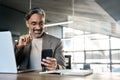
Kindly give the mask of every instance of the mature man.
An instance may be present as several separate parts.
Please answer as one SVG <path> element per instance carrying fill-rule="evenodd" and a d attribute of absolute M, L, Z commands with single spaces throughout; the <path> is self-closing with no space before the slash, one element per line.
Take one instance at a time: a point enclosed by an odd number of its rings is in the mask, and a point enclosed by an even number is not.
<path fill-rule="evenodd" d="M 45 69 L 49 70 L 64 69 L 65 69 L 65 58 L 63 54 L 63 50 L 62 50 L 63 48 L 61 39 L 55 37 L 45 33 L 44 30 L 45 17 L 45 13 L 43 9 L 38 8 L 34 8 L 32 9 L 27 13 L 25 17 L 26 21 L 26 25 L 29 29 L 29 34 L 26 34 L 19 37 L 19 41 L 18 42 L 15 46 L 15 53 L 16 57 L 17 65 L 19 69 L 29 69 L 42 70 L 41 64 L 45 66 Z M 42 50 L 48 50 L 46 49 L 51 49 L 53 52 L 53 57 L 47 57 L 46 59 L 42 59 L 41 61 L 41 54 Z"/>

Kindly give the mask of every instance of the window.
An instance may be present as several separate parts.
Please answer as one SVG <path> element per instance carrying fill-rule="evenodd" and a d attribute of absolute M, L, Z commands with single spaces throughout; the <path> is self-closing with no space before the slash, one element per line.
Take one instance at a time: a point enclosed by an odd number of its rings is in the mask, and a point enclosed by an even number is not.
<path fill-rule="evenodd" d="M 119 69 L 120 66 L 117 64 L 120 64 L 120 45 L 117 44 L 120 42 L 120 39 L 118 38 L 116 38 L 104 35 L 91 33 L 89 32 L 82 32 L 81 30 L 79 34 L 78 32 L 80 31 L 78 31 L 71 29 L 70 34 L 72 34 L 72 36 L 69 35 L 69 38 L 68 35 L 64 34 L 64 40 L 63 38 L 65 55 L 71 55 L 72 68 L 76 68 L 79 69 L 83 68 L 83 64 L 88 63 L 90 64 L 91 68 L 92 69 L 97 72 L 108 72 L 112 71 L 114 72 L 118 69 Z M 66 33 L 64 30 L 62 31 L 65 33 Z M 69 30 L 67 33 L 68 34 L 69 34 Z"/>

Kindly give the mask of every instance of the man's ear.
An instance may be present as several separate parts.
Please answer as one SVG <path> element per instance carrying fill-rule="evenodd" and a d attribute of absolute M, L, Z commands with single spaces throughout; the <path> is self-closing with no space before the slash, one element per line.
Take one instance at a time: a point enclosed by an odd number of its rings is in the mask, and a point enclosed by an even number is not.
<path fill-rule="evenodd" d="M 26 22 L 26 26 L 29 28 L 29 24 L 27 20 Z"/>

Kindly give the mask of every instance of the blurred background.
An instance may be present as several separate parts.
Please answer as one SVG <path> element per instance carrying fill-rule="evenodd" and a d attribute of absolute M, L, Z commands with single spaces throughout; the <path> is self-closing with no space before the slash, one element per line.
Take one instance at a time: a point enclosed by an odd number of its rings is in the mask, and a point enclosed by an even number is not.
<path fill-rule="evenodd" d="M 119 72 L 120 64 L 120 44 L 119 46 L 120 38 L 120 10 L 119 6 L 120 4 L 120 0 L 0 0 L 0 31 L 12 31 L 13 41 L 17 39 L 20 35 L 28 33 L 28 29 L 26 27 L 24 18 L 25 14 L 30 8 L 39 7 L 45 10 L 46 14 L 46 17 L 45 30 L 47 33 L 55 36 L 62 39 L 64 44 L 64 54 L 67 56 L 66 61 L 68 61 L 68 68 L 77 69 L 84 69 L 87 63 L 88 69 L 92 69 L 96 72 Z"/>

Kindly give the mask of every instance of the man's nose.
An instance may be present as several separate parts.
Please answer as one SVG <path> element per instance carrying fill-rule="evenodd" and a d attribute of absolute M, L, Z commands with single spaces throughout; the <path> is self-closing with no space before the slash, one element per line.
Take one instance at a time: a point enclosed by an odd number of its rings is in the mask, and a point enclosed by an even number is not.
<path fill-rule="evenodd" d="M 41 26 L 40 25 L 36 25 L 36 29 L 40 29 Z"/>

